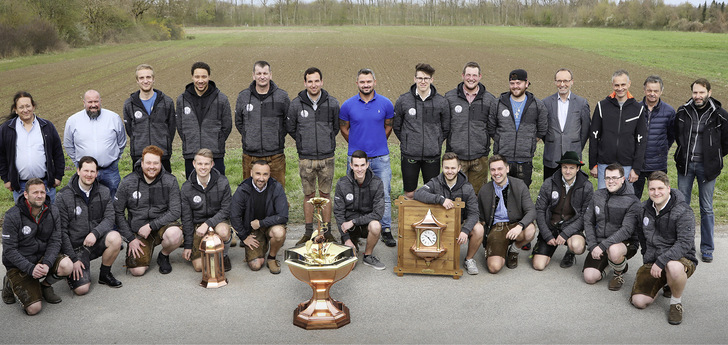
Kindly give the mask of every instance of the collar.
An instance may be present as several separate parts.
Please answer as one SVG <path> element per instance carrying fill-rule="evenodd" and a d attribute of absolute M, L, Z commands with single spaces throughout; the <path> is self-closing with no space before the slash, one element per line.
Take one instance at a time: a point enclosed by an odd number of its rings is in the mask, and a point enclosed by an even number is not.
<path fill-rule="evenodd" d="M 462 90 L 463 88 L 463 93 L 467 96 L 477 96 L 477 95 L 479 91 L 479 85 L 476 86 L 476 88 L 473 93 L 469 93 L 466 88 L 464 84 L 463 83 Z"/>
<path fill-rule="evenodd" d="M 563 101 L 559 94 L 557 92 L 557 98 L 558 102 L 563 103 L 568 103 L 570 100 L 571 96 L 571 92 L 570 90 L 567 96 L 566 101 Z"/>
<path fill-rule="evenodd" d="M 508 187 L 509 183 L 509 179 L 507 177 L 506 180 L 506 184 L 502 187 L 498 185 L 494 180 L 493 182 L 494 188 L 501 191 L 507 187 Z"/>
<path fill-rule="evenodd" d="M 308 92 L 306 90 L 306 94 L 308 98 L 312 103 L 313 104 L 317 104 L 318 102 L 321 98 L 321 91 L 319 91 L 318 97 L 314 100 Z"/>
<path fill-rule="evenodd" d="M 201 180 L 200 181 L 199 175 L 196 174 L 196 178 L 198 185 L 202 187 L 204 189 L 206 189 L 205 184 L 204 186 Z M 207 184 L 208 186 L 211 180 L 211 176 L 209 173 L 208 176 Z"/>
<path fill-rule="evenodd" d="M 251 181 L 254 188 L 258 193 L 261 193 L 267 189 L 267 182 L 266 185 L 261 189 L 260 190 L 257 186 L 254 181 Z"/>
<path fill-rule="evenodd" d="M 93 187 L 93 185 L 87 190 L 84 189 L 80 179 L 80 177 L 79 176 L 78 183 L 79 189 L 83 192 L 84 192 L 87 197 L 89 197 L 91 191 Z"/>
<path fill-rule="evenodd" d="M 572 188 L 576 181 L 576 175 L 571 184 L 568 184 L 562 174 L 561 179 L 563 183 L 566 188 Z"/>
<path fill-rule="evenodd" d="M 424 101 L 425 100 L 429 97 L 432 91 L 429 89 L 427 94 L 423 96 L 421 95 L 420 95 L 419 91 L 416 87 L 415 90 L 415 94 L 420 97 L 420 99 Z"/>
<path fill-rule="evenodd" d="M 659 209 L 658 210 L 654 202 L 652 202 L 652 206 L 655 211 L 656 215 L 659 215 L 661 210 L 662 210 L 669 204 L 671 197 L 671 195 L 668 195 L 668 198 L 663 206 Z"/>

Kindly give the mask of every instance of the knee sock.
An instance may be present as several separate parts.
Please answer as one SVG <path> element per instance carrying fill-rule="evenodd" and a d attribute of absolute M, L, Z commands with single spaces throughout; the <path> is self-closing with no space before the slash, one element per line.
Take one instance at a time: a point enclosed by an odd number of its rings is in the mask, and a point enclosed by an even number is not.
<path fill-rule="evenodd" d="M 305 223 L 305 230 L 304 237 L 308 238 L 306 239 L 309 240 L 313 233 L 313 223 Z"/>
<path fill-rule="evenodd" d="M 620 273 L 624 270 L 627 262 L 625 257 L 625 259 L 622 260 L 622 262 L 617 264 L 610 260 L 608 260 L 609 266 L 614 270 L 615 274 Z"/>
<path fill-rule="evenodd" d="M 111 266 L 107 266 L 102 264 L 100 267 L 100 276 L 104 276 L 110 273 Z"/>
<path fill-rule="evenodd" d="M 228 240 L 223 242 L 224 244 L 224 249 L 223 254 L 224 256 L 228 256 L 228 255 L 232 240 L 232 236 L 235 236 L 231 234 L 230 238 Z"/>
<path fill-rule="evenodd" d="M 518 253 L 520 248 L 516 247 L 515 242 L 512 242 L 509 247 L 509 250 L 507 250 L 511 253 Z"/>

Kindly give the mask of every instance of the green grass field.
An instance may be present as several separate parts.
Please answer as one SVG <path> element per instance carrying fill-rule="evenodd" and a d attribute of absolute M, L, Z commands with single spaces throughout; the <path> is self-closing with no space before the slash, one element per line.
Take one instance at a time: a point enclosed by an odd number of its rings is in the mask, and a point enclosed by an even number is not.
<path fill-rule="evenodd" d="M 85 90 L 92 88 L 101 91 L 104 107 L 120 113 L 123 102 L 136 88 L 133 77 L 134 67 L 143 62 L 155 66 L 156 86 L 175 99 L 189 80 L 189 66 L 196 61 L 207 61 L 212 67 L 212 79 L 230 99 L 234 110 L 237 93 L 250 84 L 253 61 L 266 59 L 273 65 L 273 80 L 292 97 L 303 88 L 301 71 L 310 66 L 318 66 L 323 70 L 326 89 L 341 102 L 355 94 L 354 75 L 360 67 L 372 67 L 377 74 L 377 91 L 393 101 L 412 84 L 413 66 L 419 62 L 428 62 L 437 69 L 435 85 L 442 95 L 459 83 L 462 65 L 468 61 L 478 61 L 483 68 L 483 82 L 494 95 L 507 90 L 507 72 L 516 68 L 527 68 L 532 85 L 529 89 L 540 99 L 556 92 L 552 82 L 554 71 L 561 67 L 571 68 L 575 74 L 574 92 L 586 97 L 592 105 L 611 92 L 608 80 L 615 69 L 628 68 L 633 79 L 632 94 L 642 98 L 641 81 L 650 74 L 660 74 L 666 81 L 664 100 L 676 107 L 689 98 L 689 85 L 696 77 L 706 77 L 713 82 L 713 96 L 728 103 L 728 77 L 722 72 L 728 69 L 728 35 L 720 34 L 580 28 L 467 27 L 293 27 L 289 28 L 187 28 L 188 40 L 169 42 L 149 42 L 121 45 L 108 45 L 70 50 L 65 52 L 0 61 L 0 108 L 9 109 L 12 96 L 17 90 L 29 90 L 39 104 L 36 114 L 53 121 L 61 134 L 67 117 L 81 109 L 81 96 Z M 289 138 L 287 142 L 287 192 L 291 206 L 291 222 L 302 223 L 302 198 L 294 144 Z M 242 180 L 240 136 L 234 129 L 227 143 L 226 167 L 233 189 Z M 717 184 L 714 206 L 717 224 L 728 224 L 728 177 L 722 173 Z M 398 142 L 392 134 L 390 145 L 393 175 L 392 198 L 397 198 L 402 192 Z M 534 162 L 532 196 L 536 196 L 541 183 L 542 165 L 540 144 Z M 346 144 L 341 138 L 337 153 L 337 178 L 345 173 Z M 184 164 L 178 149 L 173 156 L 173 169 L 179 181 L 183 181 Z M 12 206 L 10 193 L 4 189 L 0 194 L 0 212 Z M 121 165 L 122 177 L 132 169 L 127 154 Z M 670 159 L 670 176 L 675 181 L 674 162 Z M 697 211 L 697 187 L 692 206 Z M 74 171 L 68 167 L 64 184 Z"/>

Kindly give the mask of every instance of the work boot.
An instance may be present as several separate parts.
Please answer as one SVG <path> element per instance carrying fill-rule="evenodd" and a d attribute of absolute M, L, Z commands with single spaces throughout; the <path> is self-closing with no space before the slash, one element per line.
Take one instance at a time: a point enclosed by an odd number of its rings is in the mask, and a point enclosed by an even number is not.
<path fill-rule="evenodd" d="M 5 304 L 14 304 L 16 301 L 10 282 L 7 278 L 7 276 L 6 275 L 3 279 L 3 284 L 2 299 Z"/>
<path fill-rule="evenodd" d="M 159 265 L 159 269 L 160 273 L 164 274 L 168 274 L 172 271 L 172 267 L 169 260 L 169 256 L 167 255 L 163 255 L 161 251 L 158 255 L 157 260 L 157 264 Z"/>
<path fill-rule="evenodd" d="M 48 303 L 53 304 L 57 304 L 61 302 L 62 302 L 62 298 L 60 296 L 56 295 L 54 291 L 52 286 L 48 285 L 48 286 L 41 284 L 42 294 L 43 297 Z"/>
<path fill-rule="evenodd" d="M 394 239 L 392 234 L 390 228 L 385 228 L 381 235 L 381 241 L 385 243 L 386 246 L 390 247 L 394 247 L 398 244 L 396 244 L 396 240 Z"/>
<path fill-rule="evenodd" d="M 683 308 L 681 303 L 676 303 L 678 304 L 671 304 L 670 307 L 668 318 L 668 322 L 673 325 L 679 325 L 682 321 Z"/>
<path fill-rule="evenodd" d="M 507 268 L 511 269 L 515 269 L 518 265 L 518 257 L 519 253 L 517 252 L 513 252 L 509 250 L 507 254 L 506 265 Z"/>
<path fill-rule="evenodd" d="M 111 272 L 108 273 L 104 275 L 100 274 L 99 278 L 98 283 L 104 285 L 108 285 L 109 287 L 118 288 L 122 287 L 122 282 L 121 282 L 115 278 Z"/>
<path fill-rule="evenodd" d="M 609 290 L 613 291 L 617 291 L 620 290 L 624 283 L 624 279 L 623 274 L 625 272 L 616 272 L 615 270 L 613 278 L 610 281 L 608 285 Z"/>
<path fill-rule="evenodd" d="M 313 230 L 305 230 L 305 232 L 303 236 L 299 240 L 296 244 L 297 245 L 303 244 L 310 240 L 313 233 Z"/>
<path fill-rule="evenodd" d="M 567 251 L 564 255 L 561 261 L 560 266 L 562 268 L 568 268 L 574 265 L 575 261 L 575 254 L 569 251 Z"/>
<path fill-rule="evenodd" d="M 276 259 L 268 259 L 267 261 L 267 265 L 269 269 L 272 274 L 279 274 L 281 271 L 280 261 Z"/>
<path fill-rule="evenodd" d="M 230 256 L 225 255 L 224 257 L 223 255 L 223 261 L 224 271 L 227 272 L 231 270 L 231 261 L 229 257 Z"/>
<path fill-rule="evenodd" d="M 332 233 L 331 230 L 329 230 L 324 233 L 325 242 L 331 242 L 335 243 L 337 242 Z"/>

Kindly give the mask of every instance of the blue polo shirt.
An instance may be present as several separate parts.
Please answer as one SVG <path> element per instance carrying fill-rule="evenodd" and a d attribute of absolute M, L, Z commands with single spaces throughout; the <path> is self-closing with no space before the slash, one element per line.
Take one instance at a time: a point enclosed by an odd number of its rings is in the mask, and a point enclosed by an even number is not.
<path fill-rule="evenodd" d="M 385 119 L 391 119 L 394 115 L 392 102 L 387 98 L 378 94 L 374 91 L 374 95 L 373 99 L 367 103 L 363 101 L 358 93 L 344 102 L 340 108 L 339 119 L 350 123 L 348 152 L 348 156 L 357 150 L 364 150 L 370 158 L 389 154 L 386 134 L 384 126 Z"/>

